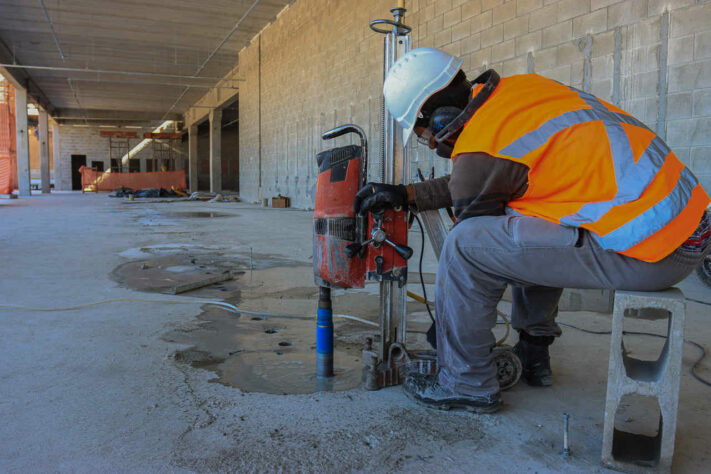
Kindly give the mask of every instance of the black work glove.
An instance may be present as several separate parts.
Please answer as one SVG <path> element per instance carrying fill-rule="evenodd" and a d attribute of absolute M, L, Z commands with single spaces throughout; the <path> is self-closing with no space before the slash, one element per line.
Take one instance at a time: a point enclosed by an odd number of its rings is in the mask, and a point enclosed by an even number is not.
<path fill-rule="evenodd" d="M 402 184 L 398 185 L 393 185 L 381 183 L 371 183 L 367 184 L 359 190 L 355 197 L 354 206 L 354 213 L 364 215 L 368 212 L 375 214 L 382 214 L 386 209 L 400 208 L 407 211 L 408 202 L 406 187 Z"/>

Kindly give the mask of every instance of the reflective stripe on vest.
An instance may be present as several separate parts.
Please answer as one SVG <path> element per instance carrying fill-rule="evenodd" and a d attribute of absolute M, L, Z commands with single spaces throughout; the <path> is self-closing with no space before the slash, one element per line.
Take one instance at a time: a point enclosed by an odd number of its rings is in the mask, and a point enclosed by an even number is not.
<path fill-rule="evenodd" d="M 661 138 L 655 136 L 642 122 L 611 105 L 607 106 L 591 94 L 533 75 L 528 75 L 525 82 L 534 83 L 545 96 L 566 101 L 557 116 L 535 114 L 536 101 L 530 97 L 531 90 L 519 93 L 514 84 L 524 86 L 524 76 L 515 77 L 503 94 L 502 104 L 514 104 L 520 93 L 520 108 L 511 112 L 528 114 L 534 122 L 537 115 L 544 117 L 545 122 L 534 124 L 535 128 L 515 137 L 515 129 L 506 128 L 507 143 L 501 142 L 502 134 L 480 133 L 463 130 L 464 143 L 455 145 L 455 154 L 482 151 L 501 158 L 520 160 L 531 168 L 529 175 L 529 189 L 544 186 L 533 181 L 555 186 L 556 177 L 549 167 L 542 176 L 536 165 L 545 157 L 556 154 L 570 158 L 572 152 L 559 140 L 550 140 L 562 132 L 569 134 L 606 132 L 599 139 L 609 142 L 608 157 L 612 159 L 607 174 L 595 175 L 597 182 L 614 180 L 617 189 L 609 188 L 607 193 L 601 191 L 599 200 L 591 193 L 582 201 L 564 189 L 561 195 L 544 196 L 541 192 L 530 192 L 509 204 L 524 214 L 534 215 L 566 225 L 586 228 L 592 231 L 602 247 L 647 261 L 657 261 L 672 252 L 694 230 L 709 199 L 692 173 L 681 164 Z M 497 98 L 493 95 L 488 109 L 473 121 L 480 127 L 506 127 L 503 111 L 497 110 Z M 561 202 L 568 202 L 569 213 L 554 211 Z M 588 156 L 590 160 L 606 159 L 599 147 L 597 153 Z M 576 176 L 574 172 L 565 178 L 581 181 L 586 175 Z M 584 126 L 593 122 L 601 124 L 597 130 Z M 689 234 L 685 236 L 668 237 L 679 232 Z M 640 156 L 635 163 L 635 149 Z M 628 126 L 639 127 L 639 133 Z M 579 135 L 588 139 L 591 135 Z"/>

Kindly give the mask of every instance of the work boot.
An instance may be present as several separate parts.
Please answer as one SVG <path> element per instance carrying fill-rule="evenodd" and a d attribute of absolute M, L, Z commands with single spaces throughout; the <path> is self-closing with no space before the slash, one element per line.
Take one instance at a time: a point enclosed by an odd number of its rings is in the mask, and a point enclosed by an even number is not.
<path fill-rule="evenodd" d="M 412 374 L 407 376 L 403 388 L 407 396 L 419 404 L 432 408 L 436 408 L 441 410 L 458 409 L 464 409 L 478 414 L 491 413 L 497 412 L 502 403 L 500 393 L 496 393 L 489 396 L 474 396 L 459 394 L 439 384 L 437 375 Z"/>
<path fill-rule="evenodd" d="M 513 351 L 519 358 L 523 366 L 522 377 L 530 386 L 552 386 L 552 371 L 550 365 L 549 346 L 554 341 L 554 336 L 532 336 L 521 330 L 519 336 L 519 342 L 514 346 Z"/>

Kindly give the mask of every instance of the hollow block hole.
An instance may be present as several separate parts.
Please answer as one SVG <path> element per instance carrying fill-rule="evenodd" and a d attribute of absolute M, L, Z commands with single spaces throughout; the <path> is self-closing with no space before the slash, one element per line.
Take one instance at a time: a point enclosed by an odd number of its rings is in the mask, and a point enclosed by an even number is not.
<path fill-rule="evenodd" d="M 622 397 L 615 418 L 615 425 L 612 446 L 612 455 L 618 461 L 636 464 L 641 466 L 654 467 L 659 463 L 662 426 L 662 419 L 660 407 L 656 398 L 634 394 L 629 394 Z"/>

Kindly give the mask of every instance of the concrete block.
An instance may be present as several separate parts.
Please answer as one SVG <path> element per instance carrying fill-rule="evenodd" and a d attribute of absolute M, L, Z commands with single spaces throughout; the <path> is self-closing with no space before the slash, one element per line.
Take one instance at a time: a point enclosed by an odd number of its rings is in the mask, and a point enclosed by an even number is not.
<path fill-rule="evenodd" d="M 443 15 L 439 14 L 432 19 L 427 22 L 427 36 L 433 37 L 443 29 Z"/>
<path fill-rule="evenodd" d="M 592 76 L 592 81 L 607 80 L 611 80 L 613 75 L 614 69 L 614 59 L 612 55 L 608 55 L 606 56 L 592 58 L 591 62 Z"/>
<path fill-rule="evenodd" d="M 693 146 L 707 146 L 711 145 L 711 118 L 705 117 L 700 118 L 696 118 L 676 120 L 671 120 L 667 122 L 667 141 L 670 145 Z"/>
<path fill-rule="evenodd" d="M 583 15 L 586 13 L 590 12 L 590 0 L 561 0 L 558 4 L 558 21 L 562 21 Z"/>
<path fill-rule="evenodd" d="M 482 11 L 489 10 L 504 3 L 504 0 L 483 0 L 481 1 L 482 5 Z"/>
<path fill-rule="evenodd" d="M 461 39 L 461 53 L 463 56 L 475 51 L 479 50 L 481 46 L 481 36 L 480 32 L 475 34 L 471 35 Z"/>
<path fill-rule="evenodd" d="M 451 31 L 452 35 L 452 41 L 456 41 L 460 40 L 469 36 L 471 32 L 471 20 L 467 20 L 457 24 L 457 25 L 453 26 Z"/>
<path fill-rule="evenodd" d="M 566 43 L 562 44 L 557 47 L 557 65 L 561 65 L 570 64 L 576 61 L 583 59 L 583 55 L 577 46 L 571 42 Z"/>
<path fill-rule="evenodd" d="M 703 188 L 707 193 L 707 194 L 711 194 L 711 175 L 705 175 L 703 176 L 696 176 L 699 180 L 699 182 Z"/>
<path fill-rule="evenodd" d="M 515 42 L 512 38 L 512 40 L 506 41 L 493 46 L 492 45 L 491 52 L 491 56 L 492 62 L 501 62 L 507 59 L 511 58 L 515 56 Z"/>
<path fill-rule="evenodd" d="M 517 57 L 504 61 L 503 66 L 503 76 L 509 76 L 519 74 L 525 74 L 527 71 L 527 56 L 520 56 L 522 57 Z"/>
<path fill-rule="evenodd" d="M 612 79 L 606 79 L 604 80 L 593 80 L 591 84 L 591 92 L 596 96 L 604 100 L 610 101 L 612 94 Z"/>
<path fill-rule="evenodd" d="M 436 11 L 440 12 L 444 12 L 448 11 L 452 9 L 452 4 L 453 4 L 452 0 L 436 0 L 435 3 L 435 7 Z"/>
<path fill-rule="evenodd" d="M 611 5 L 622 2 L 620 1 L 622 0 L 591 0 L 591 11 L 594 11 L 603 8 L 605 8 Z"/>
<path fill-rule="evenodd" d="M 603 432 L 602 463 L 607 467 L 628 472 L 648 472 L 650 468 L 662 472 L 671 472 L 674 451 L 684 338 L 685 302 L 683 293 L 675 287 L 661 292 L 638 292 L 616 291 L 612 327 L 610 358 Z M 626 315 L 633 315 L 647 309 L 666 311 L 668 315 L 668 329 L 665 344 L 657 361 L 645 361 L 628 356 L 623 341 L 624 319 Z M 631 394 L 656 398 L 661 416 L 658 435 L 654 437 L 625 432 L 615 427 L 615 418 L 624 396 Z"/>
<path fill-rule="evenodd" d="M 547 47 L 564 43 L 573 39 L 572 34 L 572 20 L 568 20 L 543 29 L 542 34 L 542 47 L 546 48 Z"/>
<path fill-rule="evenodd" d="M 534 58 L 533 56 L 534 66 L 534 70 L 539 71 L 550 70 L 556 67 L 557 63 L 557 49 L 558 48 L 554 47 L 534 52 Z"/>
<path fill-rule="evenodd" d="M 574 87 L 579 89 L 583 89 L 584 65 L 584 61 L 581 55 L 580 59 L 571 61 L 570 64 L 570 70 L 571 76 L 569 84 Z"/>
<path fill-rule="evenodd" d="M 447 28 L 453 26 L 461 21 L 461 7 L 455 7 L 450 10 L 446 11 L 443 15 L 443 27 Z"/>
<path fill-rule="evenodd" d="M 491 27 L 492 25 L 492 12 L 493 11 L 489 10 L 473 17 L 471 29 L 472 33 L 481 32 Z"/>
<path fill-rule="evenodd" d="M 518 0 L 516 7 L 516 16 L 522 16 L 528 13 L 541 8 L 543 5 L 543 0 Z"/>
<path fill-rule="evenodd" d="M 661 21 L 660 16 L 649 20 L 638 21 L 629 27 L 628 32 L 628 47 L 631 48 L 645 47 L 661 41 Z"/>
<path fill-rule="evenodd" d="M 669 92 L 673 92 L 698 89 L 711 87 L 711 60 L 704 60 L 669 68 L 668 88 Z"/>
<path fill-rule="evenodd" d="M 668 0 L 649 0 L 648 13 L 649 16 L 657 16 L 662 15 L 665 10 L 673 10 L 683 8 L 697 3 L 697 0 L 675 0 L 671 2 Z"/>
<path fill-rule="evenodd" d="M 452 28 L 448 28 L 435 33 L 434 39 L 435 47 L 441 48 L 452 43 Z"/>
<path fill-rule="evenodd" d="M 490 46 L 494 44 L 499 43 L 503 40 L 503 25 L 499 24 L 500 25 L 495 25 L 488 29 L 481 32 L 481 43 L 482 47 Z"/>
<path fill-rule="evenodd" d="M 541 47 L 541 41 L 542 35 L 541 31 L 536 31 L 516 38 L 516 55 L 524 55 L 529 52 L 538 51 Z"/>
<path fill-rule="evenodd" d="M 539 30 L 550 26 L 556 23 L 557 19 L 557 5 L 554 4 L 532 11 L 529 16 L 529 31 Z"/>
<path fill-rule="evenodd" d="M 694 59 L 703 59 L 711 57 L 711 25 L 708 25 L 709 31 L 702 32 L 695 35 L 694 42 Z"/>
<path fill-rule="evenodd" d="M 515 17 L 516 13 L 516 1 L 511 1 L 497 6 L 492 9 L 492 19 L 494 24 L 502 23 L 511 19 Z"/>
<path fill-rule="evenodd" d="M 690 150 L 690 166 L 693 172 L 698 175 L 711 176 L 711 147 L 695 147 Z"/>
<path fill-rule="evenodd" d="M 683 92 L 681 93 L 669 94 L 667 97 L 667 118 L 670 119 L 691 118 L 692 114 L 692 92 Z"/>
<path fill-rule="evenodd" d="M 626 1 L 612 5 L 608 7 L 608 29 L 611 29 L 617 26 L 626 25 L 638 22 L 641 18 L 646 18 L 648 6 L 648 0 L 626 0 Z"/>
<path fill-rule="evenodd" d="M 693 117 L 711 117 L 711 89 L 703 89 L 701 90 L 697 90 L 693 92 Z"/>
<path fill-rule="evenodd" d="M 589 34 L 596 34 L 607 30 L 607 9 L 602 9 L 583 15 L 573 19 L 573 37 L 580 37 Z"/>
<path fill-rule="evenodd" d="M 679 38 L 672 38 L 669 40 L 668 61 L 668 66 L 677 65 L 691 62 L 694 58 L 694 45 L 695 35 L 690 35 Z"/>
<path fill-rule="evenodd" d="M 454 42 L 440 47 L 443 51 L 451 55 L 457 56 L 457 57 L 461 56 L 460 43 L 461 42 Z"/>
<path fill-rule="evenodd" d="M 711 6 L 706 4 L 699 5 L 671 12 L 671 20 L 670 37 L 676 37 L 685 36 L 690 34 L 703 32 L 711 29 Z"/>
<path fill-rule="evenodd" d="M 656 95 L 658 91 L 658 72 L 655 71 L 636 74 L 630 79 L 631 89 L 631 93 L 633 97 L 646 97 Z"/>
<path fill-rule="evenodd" d="M 593 36 L 592 57 L 594 58 L 596 57 L 614 54 L 615 48 L 615 37 L 614 30 L 598 34 Z"/>
<path fill-rule="evenodd" d="M 675 147 L 673 151 L 675 155 L 685 166 L 690 167 L 691 163 L 690 158 L 691 147 Z"/>
<path fill-rule="evenodd" d="M 463 20 L 473 17 L 481 13 L 482 9 L 482 4 L 481 0 L 468 0 L 461 5 L 461 16 Z"/>
<path fill-rule="evenodd" d="M 536 69 L 537 72 L 542 75 L 549 78 L 560 82 L 564 84 L 571 84 L 571 69 L 570 65 L 562 66 L 543 71 L 539 71 Z"/>
<path fill-rule="evenodd" d="M 491 64 L 491 47 L 486 47 L 488 48 L 483 48 L 471 54 L 470 55 L 470 62 L 471 68 L 476 68 L 482 66 Z"/>
<path fill-rule="evenodd" d="M 508 21 L 504 23 L 504 40 L 506 40 L 524 35 L 528 33 L 528 23 L 529 19 L 527 15 L 522 17 L 516 18 Z"/>

